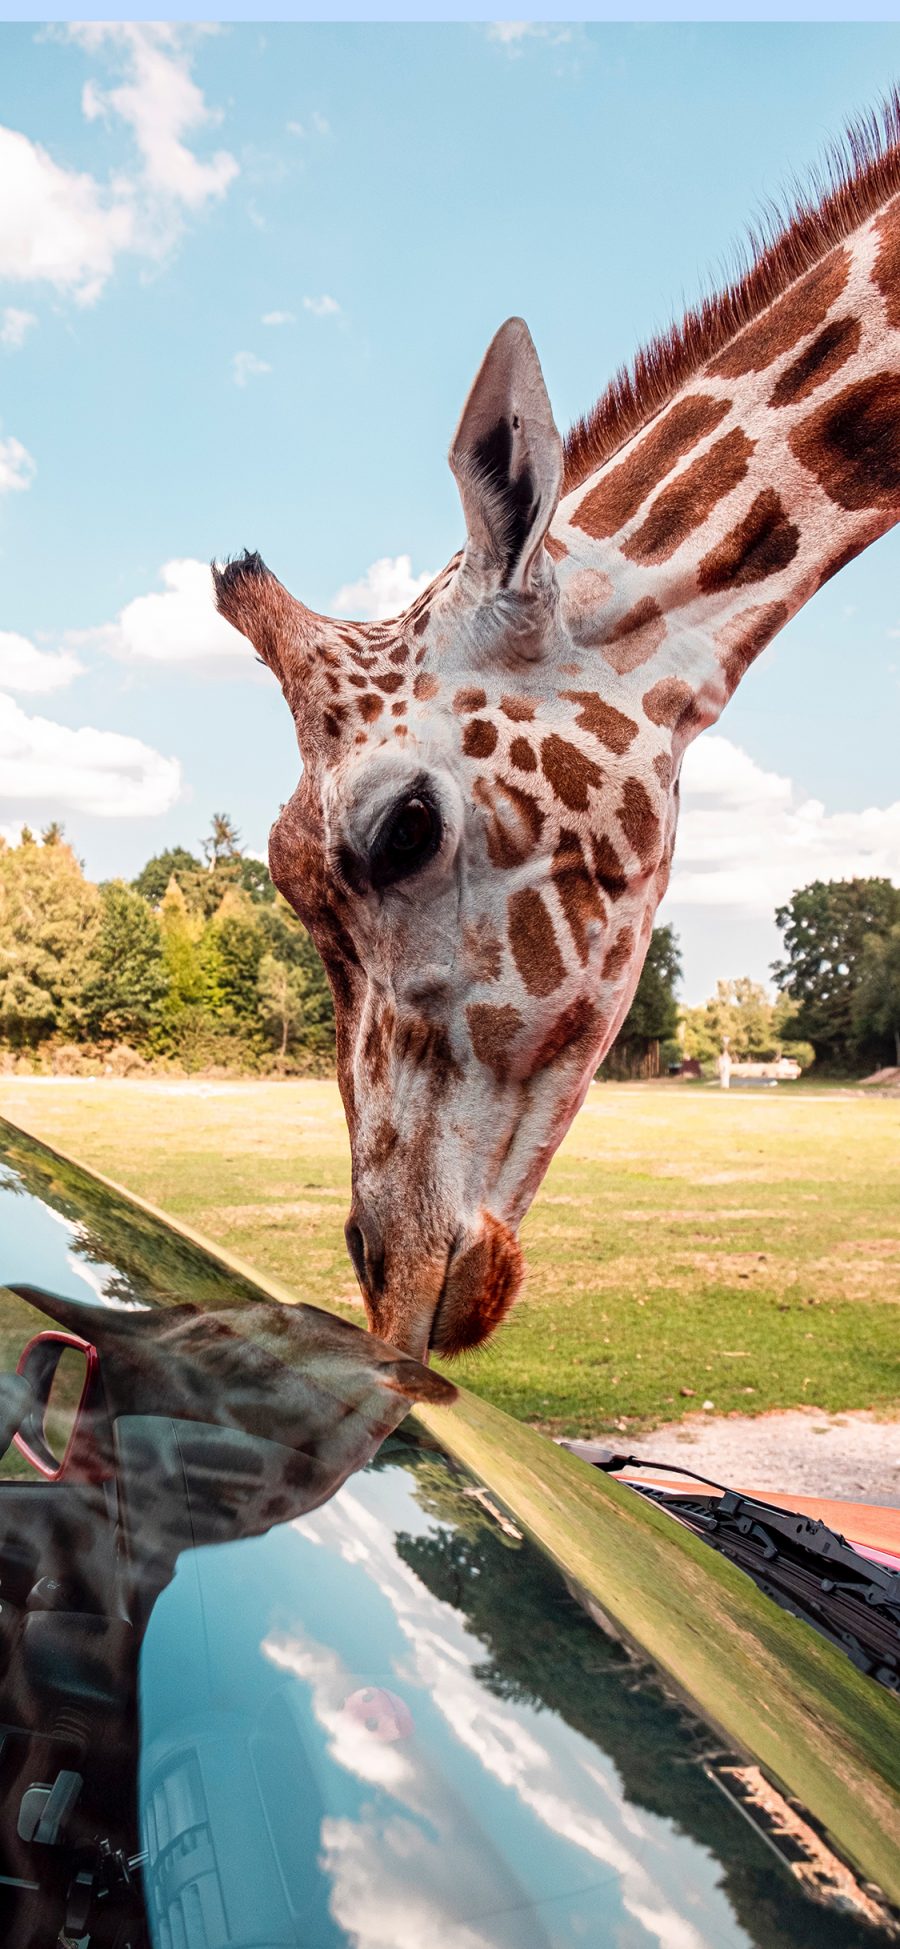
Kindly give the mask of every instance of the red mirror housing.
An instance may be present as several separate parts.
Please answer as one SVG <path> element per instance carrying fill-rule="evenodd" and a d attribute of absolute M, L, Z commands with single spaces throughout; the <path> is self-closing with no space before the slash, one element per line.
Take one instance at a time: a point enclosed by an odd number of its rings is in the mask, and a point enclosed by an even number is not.
<path fill-rule="evenodd" d="M 47 1480 L 59 1480 L 75 1461 L 88 1476 L 94 1473 L 90 1465 L 92 1443 L 85 1440 L 84 1417 L 95 1393 L 98 1374 L 98 1356 L 92 1344 L 75 1334 L 53 1329 L 38 1333 L 28 1342 L 18 1360 L 16 1372 L 28 1382 L 34 1399 L 13 1441 L 31 1465 Z M 80 1363 L 73 1362 L 72 1355 L 80 1356 Z M 61 1378 L 63 1363 L 66 1369 L 65 1380 Z"/>

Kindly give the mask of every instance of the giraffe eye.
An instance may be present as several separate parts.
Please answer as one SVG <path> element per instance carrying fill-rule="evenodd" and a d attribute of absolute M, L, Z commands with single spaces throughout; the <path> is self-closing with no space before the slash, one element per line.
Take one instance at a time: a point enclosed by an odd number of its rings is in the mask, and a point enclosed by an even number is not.
<path fill-rule="evenodd" d="M 442 837 L 442 825 L 438 809 L 426 794 L 419 792 L 408 798 L 395 808 L 378 835 L 372 849 L 370 864 L 372 885 L 381 888 L 395 884 L 417 873 L 438 852 Z"/>

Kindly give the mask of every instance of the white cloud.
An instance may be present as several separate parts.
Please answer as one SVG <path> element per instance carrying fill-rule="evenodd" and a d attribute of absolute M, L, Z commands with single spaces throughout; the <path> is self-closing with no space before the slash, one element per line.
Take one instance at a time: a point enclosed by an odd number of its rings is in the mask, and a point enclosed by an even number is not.
<path fill-rule="evenodd" d="M 263 376 L 270 373 L 272 369 L 271 365 L 251 351 L 242 350 L 234 354 L 232 360 L 232 375 L 234 383 L 241 388 L 246 387 L 251 377 Z"/>
<path fill-rule="evenodd" d="M 675 864 L 665 909 L 681 906 L 730 909 L 736 917 L 770 918 L 775 907 L 788 900 L 794 891 L 812 880 L 881 875 L 900 880 L 900 803 L 854 811 L 828 811 L 820 800 L 804 796 L 791 779 L 761 767 L 748 753 L 724 737 L 707 733 L 688 751 L 683 768 L 682 809 L 675 851 Z"/>
<path fill-rule="evenodd" d="M 432 579 L 430 571 L 414 577 L 410 555 L 404 554 L 395 558 L 385 557 L 375 561 L 357 582 L 341 586 L 334 598 L 331 606 L 334 614 L 361 620 L 380 620 L 390 618 L 404 610 L 427 586 Z"/>
<path fill-rule="evenodd" d="M 548 40 L 554 46 L 568 43 L 572 37 L 571 28 L 532 21 L 497 21 L 487 24 L 487 34 L 489 39 L 501 45 L 512 55 L 521 54 L 523 42 L 528 39 Z"/>
<path fill-rule="evenodd" d="M 12 435 L 0 440 L 0 494 L 13 491 L 23 491 L 30 487 L 36 472 L 36 463 L 22 443 Z"/>
<path fill-rule="evenodd" d="M 217 120 L 190 74 L 190 33 L 179 26 L 147 23 L 91 22 L 55 30 L 117 67 L 121 83 L 106 91 L 89 78 L 81 98 L 86 120 L 120 121 L 129 130 L 137 153 L 135 171 L 119 172 L 105 181 L 57 162 L 45 147 L 15 129 L 0 127 L 0 276 L 23 282 L 45 282 L 84 305 L 96 300 L 124 250 L 158 259 L 181 235 L 185 213 L 196 214 L 208 201 L 222 197 L 239 169 L 234 157 L 222 149 L 206 160 L 197 156 L 184 138 Z"/>
<path fill-rule="evenodd" d="M 143 184 L 149 193 L 196 211 L 211 199 L 222 197 L 238 173 L 238 163 L 230 153 L 221 149 L 204 161 L 186 143 L 185 136 L 219 122 L 220 114 L 208 108 L 203 93 L 190 74 L 190 59 L 181 30 L 173 23 L 153 23 L 97 21 L 75 24 L 68 31 L 89 52 L 107 51 L 125 72 L 121 84 L 106 93 L 92 81 L 85 86 L 81 105 L 88 120 L 118 116 L 130 128 L 141 160 Z"/>
<path fill-rule="evenodd" d="M 249 675 L 254 669 L 254 653 L 249 642 L 216 612 L 210 570 L 207 564 L 191 558 L 168 561 L 159 572 L 164 589 L 136 597 L 123 608 L 115 622 L 90 631 L 68 632 L 67 643 L 76 649 L 83 646 L 103 648 L 115 656 L 140 663 L 205 664 L 243 661 Z"/>
<path fill-rule="evenodd" d="M 262 315 L 261 322 L 266 327 L 280 327 L 292 324 L 296 322 L 294 313 L 289 311 L 275 310 Z"/>
<path fill-rule="evenodd" d="M 25 637 L 15 632 L 0 631 L 0 685 L 9 690 L 42 694 L 65 686 L 81 673 L 83 666 L 71 650 L 49 651 L 41 650 Z"/>
<path fill-rule="evenodd" d="M 44 148 L 17 131 L 0 126 L 0 277 L 24 282 L 43 281 L 87 304 L 96 298 L 111 273 L 117 254 L 136 243 L 136 212 L 132 194 L 124 183 L 106 191 L 92 176 L 60 167 Z"/>
<path fill-rule="evenodd" d="M 286 124 L 287 132 L 296 138 L 301 139 L 305 137 L 311 129 L 314 133 L 324 137 L 330 135 L 331 129 L 328 119 L 318 111 L 313 111 L 309 123 L 305 124 L 296 119 L 290 119 Z"/>
<path fill-rule="evenodd" d="M 319 318 L 338 316 L 341 312 L 341 306 L 333 297 L 323 293 L 320 297 L 304 296 L 302 302 L 304 310 Z"/>
<path fill-rule="evenodd" d="M 21 348 L 30 329 L 36 325 L 37 320 L 34 314 L 26 310 L 12 306 L 6 306 L 0 314 L 0 343 L 6 350 L 17 350 Z"/>
<path fill-rule="evenodd" d="M 156 816 L 169 810 L 181 793 L 181 773 L 177 758 L 166 758 L 136 738 L 90 727 L 73 729 L 39 716 L 29 716 L 11 697 L 0 693 L 0 798 L 23 806 L 37 803 L 51 805 L 56 816 L 74 810 L 106 817 Z"/>

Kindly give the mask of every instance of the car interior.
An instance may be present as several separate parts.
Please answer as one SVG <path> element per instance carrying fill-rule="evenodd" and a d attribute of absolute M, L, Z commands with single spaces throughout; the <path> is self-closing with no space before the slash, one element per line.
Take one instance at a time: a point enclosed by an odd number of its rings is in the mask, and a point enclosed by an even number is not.
<path fill-rule="evenodd" d="M 367 1375 L 349 1400 L 346 1376 L 310 1392 L 309 1379 L 255 1339 L 238 1334 L 233 1322 L 185 1307 L 140 1310 L 80 1305 L 32 1288 L 3 1289 L 3 1341 L 7 1371 L 0 1374 L 0 1938 L 7 1949 L 51 1949 L 61 1941 L 93 1949 L 144 1949 L 144 1945 L 282 1940 L 275 1930 L 236 1936 L 226 1921 L 228 1858 L 217 1858 L 205 1805 L 203 1740 L 165 1754 L 139 1817 L 137 1781 L 139 1654 L 156 1599 L 171 1581 L 180 1552 L 260 1533 L 323 1502 L 406 1410 L 408 1402 Z M 250 1795 L 234 1793 L 235 1819 L 249 1819 Z M 244 1764 L 241 1741 L 225 1762 L 232 1771 Z M 304 1320 L 287 1323 L 296 1340 Z"/>

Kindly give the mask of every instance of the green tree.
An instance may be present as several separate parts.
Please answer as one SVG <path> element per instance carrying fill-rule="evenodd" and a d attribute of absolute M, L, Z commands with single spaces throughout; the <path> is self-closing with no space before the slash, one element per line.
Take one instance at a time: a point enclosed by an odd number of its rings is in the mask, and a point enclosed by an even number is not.
<path fill-rule="evenodd" d="M 651 1045 L 669 1041 L 675 1037 L 678 1025 L 678 1005 L 675 992 L 682 970 L 678 942 L 672 925 L 668 924 L 653 931 L 632 1003 L 612 1048 L 605 1059 L 604 1066 L 610 1074 L 634 1075 Z"/>
<path fill-rule="evenodd" d="M 190 910 L 179 880 L 172 876 L 160 907 L 159 920 L 166 987 L 165 1015 L 170 1022 L 176 1021 L 186 1008 L 198 1005 L 202 1001 L 204 983 L 199 948 L 202 925 Z"/>
<path fill-rule="evenodd" d="M 276 900 L 276 890 L 269 874 L 268 868 L 264 861 L 243 854 L 240 861 L 238 883 L 243 890 L 248 893 L 255 903 L 274 904 Z"/>
<path fill-rule="evenodd" d="M 302 1036 L 305 1018 L 306 979 L 301 967 L 289 965 L 268 952 L 260 961 L 257 980 L 259 1016 L 266 1032 L 275 1044 L 282 1060 Z"/>
<path fill-rule="evenodd" d="M 332 995 L 323 963 L 308 932 L 280 893 L 276 893 L 272 905 L 260 908 L 258 917 L 270 953 L 293 969 L 301 970 L 304 980 L 304 1019 L 302 1046 L 320 1062 L 333 1058 L 335 1046 L 335 1021 Z"/>
<path fill-rule="evenodd" d="M 258 912 L 248 896 L 237 888 L 231 888 L 225 894 L 204 938 L 204 950 L 210 955 L 205 964 L 208 985 L 212 976 L 215 986 L 215 1010 L 236 1026 L 255 1026 L 258 1016 L 258 980 L 260 964 L 266 952 L 266 937 L 259 922 Z"/>
<path fill-rule="evenodd" d="M 777 986 L 797 1004 L 797 1032 L 815 1047 L 817 1059 L 846 1066 L 865 1053 L 860 1044 L 854 997 L 861 978 L 865 945 L 871 936 L 887 935 L 900 921 L 900 890 L 884 877 L 813 883 L 794 894 L 790 902 L 776 912 L 776 922 L 784 938 L 785 958 L 771 968 Z"/>
<path fill-rule="evenodd" d="M 715 1060 L 727 1039 L 731 1055 L 738 1060 L 765 1061 L 783 1054 L 796 1056 L 805 1067 L 813 1060 L 813 1048 L 798 1040 L 796 1035 L 797 1009 L 789 996 L 781 995 L 773 1003 L 765 987 L 748 977 L 718 981 L 716 992 L 704 1005 L 681 1011 L 681 1038 L 685 1056 L 708 1064 Z"/>
<path fill-rule="evenodd" d="M 202 862 L 186 848 L 179 845 L 153 856 L 145 865 L 132 883 L 133 888 L 152 908 L 160 907 L 173 876 L 177 879 L 188 902 L 192 905 L 190 891 L 196 878 L 204 872 Z"/>
<path fill-rule="evenodd" d="M 242 857 L 240 833 L 228 814 L 224 813 L 213 813 L 210 833 L 203 842 L 203 851 L 208 864 L 213 867 L 224 860 L 236 860 Z"/>
<path fill-rule="evenodd" d="M 858 982 L 853 999 L 853 1023 L 857 1046 L 864 1048 L 871 1042 L 879 1043 L 886 1060 L 900 1066 L 900 922 L 881 935 L 872 935 L 863 943 Z"/>
<path fill-rule="evenodd" d="M 675 991 L 682 974 L 682 966 L 678 942 L 672 924 L 654 928 L 632 1003 L 619 1033 L 619 1041 L 663 1041 L 673 1038 L 677 1029 L 678 1009 Z"/>
<path fill-rule="evenodd" d="M 60 841 L 41 847 L 24 831 L 19 845 L 0 850 L 0 1033 L 14 1045 L 33 1044 L 52 1033 L 80 1034 L 84 1025 L 83 993 L 100 923 L 100 897 L 96 887 L 87 882 L 71 848 Z"/>
<path fill-rule="evenodd" d="M 169 986 L 159 919 L 143 899 L 122 881 L 111 881 L 100 887 L 101 915 L 91 965 L 86 978 L 83 996 L 84 1022 L 90 1036 L 144 1042 L 160 1018 L 161 1006 Z"/>

